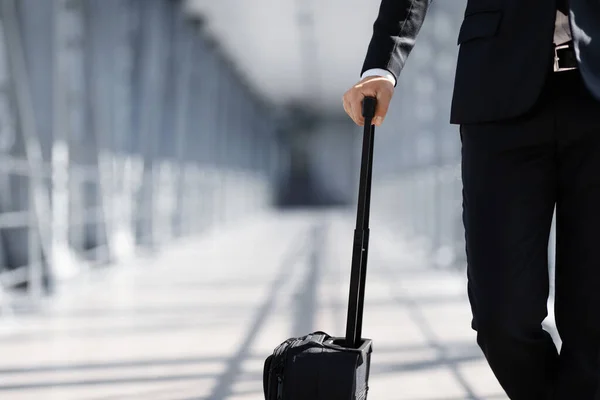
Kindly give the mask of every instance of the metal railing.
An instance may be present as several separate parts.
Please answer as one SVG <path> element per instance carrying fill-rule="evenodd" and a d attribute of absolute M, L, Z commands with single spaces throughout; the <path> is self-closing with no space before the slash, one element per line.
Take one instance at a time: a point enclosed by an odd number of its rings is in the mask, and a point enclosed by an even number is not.
<path fill-rule="evenodd" d="M 0 0 L 0 282 L 4 290 L 22 288 L 34 303 L 53 291 L 54 283 L 101 264 L 124 262 L 141 249 L 159 250 L 179 237 L 195 235 L 262 211 L 270 205 L 280 150 L 268 107 L 247 86 L 206 35 L 200 22 L 187 18 L 179 0 L 44 0 Z"/>

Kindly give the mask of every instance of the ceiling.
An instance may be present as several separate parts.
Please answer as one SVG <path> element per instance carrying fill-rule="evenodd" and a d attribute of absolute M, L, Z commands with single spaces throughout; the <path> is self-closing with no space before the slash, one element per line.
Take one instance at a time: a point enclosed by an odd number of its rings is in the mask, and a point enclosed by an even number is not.
<path fill-rule="evenodd" d="M 294 102 L 306 103 L 326 113 L 342 113 L 341 97 L 348 87 L 357 81 L 379 6 L 379 1 L 370 0 L 188 0 L 186 6 L 189 12 L 205 16 L 208 32 L 217 39 L 223 50 L 257 91 L 274 103 L 283 104 Z"/>

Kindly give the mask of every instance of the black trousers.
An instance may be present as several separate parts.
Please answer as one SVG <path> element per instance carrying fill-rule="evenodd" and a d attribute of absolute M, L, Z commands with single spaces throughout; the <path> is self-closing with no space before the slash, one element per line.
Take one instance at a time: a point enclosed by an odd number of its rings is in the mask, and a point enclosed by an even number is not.
<path fill-rule="evenodd" d="M 473 327 L 477 332 L 477 341 L 501 385 L 512 400 L 600 400 L 600 102 L 593 99 L 576 71 L 551 73 L 538 103 L 530 113 L 513 120 L 461 126 L 463 195 L 463 218 L 466 235 L 468 270 L 468 290 L 473 316 Z M 562 343 L 560 354 L 548 333 L 542 329 L 541 323 L 546 316 L 549 282 L 547 250 L 553 212 L 556 205 L 557 232 L 555 316 Z"/>

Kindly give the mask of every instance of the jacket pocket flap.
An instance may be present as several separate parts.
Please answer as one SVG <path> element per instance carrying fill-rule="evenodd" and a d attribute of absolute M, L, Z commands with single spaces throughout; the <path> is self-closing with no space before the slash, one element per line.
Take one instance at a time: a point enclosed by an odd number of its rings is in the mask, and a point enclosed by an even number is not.
<path fill-rule="evenodd" d="M 500 24 L 502 13 L 500 10 L 491 10 L 487 11 L 481 11 L 474 13 L 468 14 L 463 21 L 458 37 L 457 45 L 479 38 L 484 38 L 493 36 L 496 34 Z"/>

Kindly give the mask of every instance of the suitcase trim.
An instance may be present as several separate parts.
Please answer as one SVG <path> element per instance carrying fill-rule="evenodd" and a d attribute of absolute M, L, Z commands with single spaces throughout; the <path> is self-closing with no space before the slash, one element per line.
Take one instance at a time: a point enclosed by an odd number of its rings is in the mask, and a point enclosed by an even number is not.
<path fill-rule="evenodd" d="M 372 353 L 373 349 L 373 342 L 371 339 L 363 338 L 361 345 L 357 348 L 350 348 L 343 345 L 346 341 L 346 338 L 340 337 L 331 337 L 323 342 L 324 346 L 338 351 L 357 352 L 361 354 L 361 360 L 360 365 L 367 360 L 368 355 Z"/>

